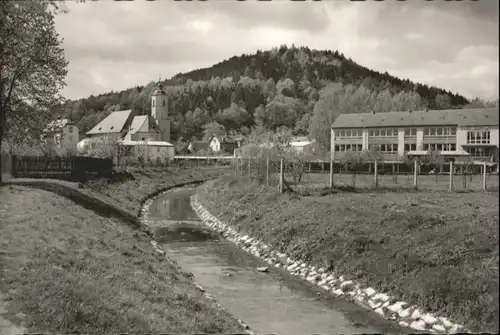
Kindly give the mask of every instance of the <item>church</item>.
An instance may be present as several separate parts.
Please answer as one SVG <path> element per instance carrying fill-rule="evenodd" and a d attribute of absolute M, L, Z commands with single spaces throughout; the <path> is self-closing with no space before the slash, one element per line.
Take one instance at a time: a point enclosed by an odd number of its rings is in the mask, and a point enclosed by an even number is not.
<path fill-rule="evenodd" d="M 136 112 L 132 110 L 125 110 L 113 112 L 86 133 L 86 138 L 78 143 L 77 148 L 79 155 L 98 156 L 104 157 L 109 156 L 121 160 L 116 163 L 141 160 L 146 161 L 163 162 L 174 158 L 174 147 L 170 142 L 170 121 L 168 113 L 168 97 L 161 83 L 158 83 L 151 97 L 151 114 L 145 115 L 136 115 Z M 116 154 L 118 151 L 120 155 Z"/>

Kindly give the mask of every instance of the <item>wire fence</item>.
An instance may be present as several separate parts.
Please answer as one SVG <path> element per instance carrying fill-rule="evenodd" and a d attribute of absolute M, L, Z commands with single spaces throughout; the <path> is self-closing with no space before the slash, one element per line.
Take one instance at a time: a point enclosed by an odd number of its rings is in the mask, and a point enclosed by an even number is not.
<path fill-rule="evenodd" d="M 363 190 L 417 190 L 440 191 L 477 191 L 482 190 L 499 191 L 499 180 L 496 166 L 492 166 L 485 163 L 472 163 L 462 164 L 450 162 L 438 166 L 430 164 L 425 164 L 414 161 L 410 163 L 379 163 L 371 162 L 353 167 L 337 162 L 322 161 L 299 155 L 278 155 L 270 153 L 253 156 L 240 156 L 232 161 L 233 172 L 239 176 L 251 178 L 270 187 L 275 187 L 281 192 L 308 192 L 331 188 Z"/>

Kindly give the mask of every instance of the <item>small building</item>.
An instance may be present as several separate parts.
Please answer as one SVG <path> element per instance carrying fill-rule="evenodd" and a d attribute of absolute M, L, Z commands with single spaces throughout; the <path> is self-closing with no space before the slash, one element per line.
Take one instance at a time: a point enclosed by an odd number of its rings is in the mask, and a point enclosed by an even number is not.
<path fill-rule="evenodd" d="M 53 145 L 58 148 L 73 152 L 76 150 L 79 139 L 79 132 L 78 127 L 67 118 L 60 118 L 50 122 L 47 126 L 43 131 L 41 138 L 44 143 L 51 145 Z"/>
<path fill-rule="evenodd" d="M 315 139 L 311 140 L 307 137 L 305 136 L 301 136 L 303 137 L 294 137 L 290 142 L 290 146 L 295 152 L 299 153 L 310 154 L 314 153 L 315 149 L 314 143 L 317 141 Z"/>
<path fill-rule="evenodd" d="M 334 161 L 339 161 L 346 152 L 376 149 L 380 152 L 386 162 L 399 162 L 406 156 L 418 157 L 427 155 L 431 151 L 437 151 L 448 160 L 460 161 L 466 158 L 471 158 L 476 162 L 487 162 L 491 165 L 498 166 L 499 152 L 499 107 L 459 110 L 447 110 L 374 113 L 342 114 L 336 119 L 331 128 L 331 154 Z"/>
<path fill-rule="evenodd" d="M 225 135 L 221 136 L 213 135 L 208 139 L 209 146 L 211 151 L 215 153 L 223 153 L 234 154 L 235 149 L 240 148 L 244 141 L 244 137 L 240 135 Z"/>
<path fill-rule="evenodd" d="M 188 148 L 187 148 L 190 153 L 194 153 L 202 151 L 206 151 L 210 150 L 209 143 L 205 141 L 191 141 L 188 146 Z"/>
<path fill-rule="evenodd" d="M 116 158 L 121 162 L 127 163 L 130 162 L 138 162 L 165 163 L 173 160 L 175 154 L 174 145 L 165 141 L 133 141 L 124 139 L 119 142 L 121 151 L 119 156 Z"/>

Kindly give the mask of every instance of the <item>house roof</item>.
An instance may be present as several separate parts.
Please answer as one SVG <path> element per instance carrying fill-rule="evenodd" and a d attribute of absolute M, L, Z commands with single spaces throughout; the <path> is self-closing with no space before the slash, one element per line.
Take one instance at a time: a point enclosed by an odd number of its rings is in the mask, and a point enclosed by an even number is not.
<path fill-rule="evenodd" d="M 128 146 L 144 145 L 149 146 L 153 146 L 174 147 L 174 145 L 168 142 L 164 141 L 137 141 L 124 140 L 120 141 L 120 144 Z"/>
<path fill-rule="evenodd" d="M 122 111 L 117 111 L 113 112 L 95 126 L 89 131 L 85 134 L 90 135 L 97 134 L 114 133 L 118 133 L 122 131 L 126 124 L 133 110 L 124 110 Z"/>
<path fill-rule="evenodd" d="M 73 125 L 70 120 L 66 118 L 61 118 L 63 119 L 52 120 L 54 121 L 49 122 L 47 126 L 44 130 L 44 132 L 50 132 L 62 129 L 63 128 L 67 125 Z"/>
<path fill-rule="evenodd" d="M 147 119 L 147 115 L 138 115 L 140 116 L 135 116 L 133 119 L 128 133 L 130 134 L 134 134 L 138 132 L 143 126 L 146 123 Z"/>
<path fill-rule="evenodd" d="M 237 144 L 235 143 L 242 140 L 246 138 L 245 137 L 241 135 L 226 135 L 220 136 L 212 135 L 209 139 L 210 142 L 214 137 L 218 138 L 220 143 L 223 144 Z"/>
<path fill-rule="evenodd" d="M 375 113 L 341 114 L 333 123 L 332 128 L 353 128 L 376 127 L 420 126 L 443 126 L 447 125 L 470 126 L 499 126 L 499 107 L 492 108 L 472 109 L 450 110 L 417 111 L 411 112 L 397 112 Z"/>

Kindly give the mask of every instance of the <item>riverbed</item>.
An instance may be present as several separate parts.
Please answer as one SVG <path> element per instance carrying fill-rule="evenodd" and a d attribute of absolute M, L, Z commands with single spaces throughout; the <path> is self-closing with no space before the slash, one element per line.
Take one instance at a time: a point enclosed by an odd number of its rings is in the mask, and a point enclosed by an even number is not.
<path fill-rule="evenodd" d="M 287 334 L 292 335 L 315 334 L 345 334 L 376 333 L 399 334 L 407 331 L 363 308 L 345 300 L 336 298 L 300 279 L 292 276 L 281 270 L 270 267 L 268 272 L 258 272 L 257 267 L 269 267 L 265 262 L 223 239 L 219 234 L 212 231 L 201 222 L 190 206 L 190 196 L 194 194 L 195 189 L 190 188 L 170 192 L 156 198 L 149 208 L 149 223 L 155 233 L 155 238 L 171 259 L 175 260 L 185 271 L 193 274 L 196 281 L 218 300 L 220 304 L 236 317 L 241 319 L 250 326 L 252 330 L 259 334 Z"/>

